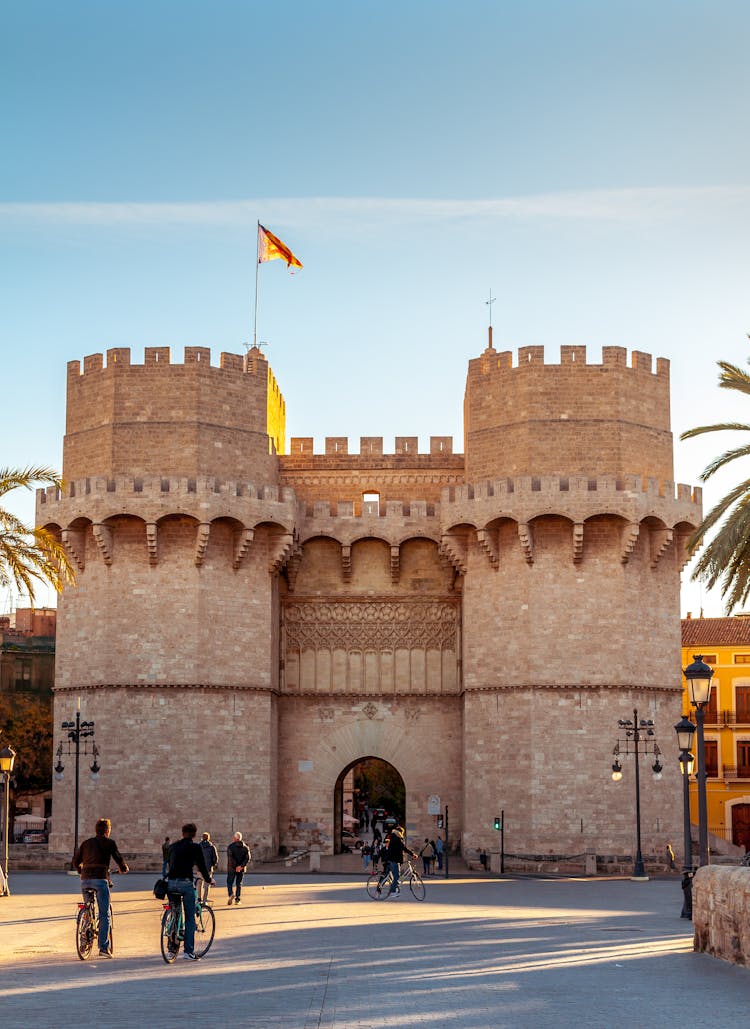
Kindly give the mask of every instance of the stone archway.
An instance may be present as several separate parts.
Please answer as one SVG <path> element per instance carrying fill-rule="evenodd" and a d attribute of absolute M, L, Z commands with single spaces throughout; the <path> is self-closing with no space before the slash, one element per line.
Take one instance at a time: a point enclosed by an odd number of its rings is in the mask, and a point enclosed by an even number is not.
<path fill-rule="evenodd" d="M 383 807 L 403 825 L 406 818 L 405 782 L 402 776 L 396 767 L 384 759 L 369 755 L 349 762 L 339 775 L 335 783 L 333 801 L 334 853 L 345 851 L 349 844 L 343 833 L 351 830 L 355 839 L 358 834 L 354 830 L 354 821 L 361 830 L 360 808 L 366 802 L 370 808 Z M 348 814 L 351 821 L 344 817 Z"/>

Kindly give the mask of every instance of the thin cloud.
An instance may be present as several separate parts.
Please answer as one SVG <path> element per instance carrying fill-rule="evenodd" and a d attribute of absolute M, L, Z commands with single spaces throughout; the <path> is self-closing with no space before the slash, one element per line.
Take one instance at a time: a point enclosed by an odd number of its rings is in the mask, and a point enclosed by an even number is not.
<path fill-rule="evenodd" d="M 667 188 L 654 187 L 563 192 L 488 199 L 341 198 L 335 197 L 301 198 L 262 198 L 245 200 L 160 203 L 142 202 L 88 202 L 0 203 L 0 222 L 31 225 L 126 226 L 252 226 L 259 216 L 278 225 L 315 229 L 321 226 L 345 228 L 391 222 L 395 224 L 517 220 L 521 221 L 570 220 L 606 222 L 638 221 L 648 223 L 706 214 L 735 213 L 750 208 L 750 188 L 711 186 Z"/>

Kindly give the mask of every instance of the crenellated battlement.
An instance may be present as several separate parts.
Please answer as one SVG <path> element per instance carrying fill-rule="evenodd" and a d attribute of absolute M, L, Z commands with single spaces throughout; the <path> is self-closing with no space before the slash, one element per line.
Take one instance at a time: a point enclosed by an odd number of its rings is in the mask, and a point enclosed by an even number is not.
<path fill-rule="evenodd" d="M 625 347 L 615 346 L 602 346 L 602 361 L 589 363 L 586 345 L 560 345 L 560 362 L 545 362 L 545 346 L 532 345 L 519 348 L 517 354 L 517 363 L 513 365 L 513 351 L 499 351 L 490 346 L 478 358 L 471 361 L 470 365 L 480 361 L 482 374 L 488 374 L 496 370 L 503 372 L 526 368 L 533 365 L 559 370 L 571 366 L 597 368 L 614 368 L 630 370 L 635 374 L 647 374 L 668 379 L 670 364 L 669 359 L 657 358 L 654 370 L 652 354 L 639 351 L 632 351 L 630 365 L 628 365 L 628 352 Z"/>
<path fill-rule="evenodd" d="M 106 371 L 111 372 L 142 367 L 169 369 L 201 367 L 255 376 L 267 374 L 268 362 L 257 347 L 252 348 L 246 356 L 224 352 L 220 353 L 218 368 L 211 365 L 211 349 L 206 347 L 184 347 L 184 363 L 172 363 L 171 358 L 171 347 L 145 347 L 144 352 L 144 361 L 140 364 L 131 361 L 131 348 L 109 348 L 105 353 L 96 353 L 84 357 L 82 369 L 80 360 L 70 360 L 67 365 L 68 379 Z"/>
<path fill-rule="evenodd" d="M 670 423 L 669 360 L 658 358 L 655 363 L 650 354 L 634 350 L 629 364 L 625 347 L 602 347 L 602 362 L 589 364 L 585 346 L 561 346 L 559 363 L 546 363 L 543 346 L 520 347 L 515 366 L 512 352 L 498 352 L 489 346 L 480 357 L 470 361 L 464 401 L 466 481 L 530 475 L 585 475 L 591 477 L 640 474 L 666 480 L 673 474 Z"/>
<path fill-rule="evenodd" d="M 111 479 L 124 475 L 147 476 L 160 475 L 237 477 L 273 481 L 278 473 L 277 455 L 285 448 L 285 402 L 272 371 L 257 346 L 244 355 L 221 353 L 219 367 L 213 366 L 209 347 L 185 347 L 183 363 L 172 363 L 169 347 L 146 347 L 143 363 L 133 363 L 130 348 L 115 348 L 85 357 L 83 362 L 69 361 L 67 381 L 67 420 L 62 473 L 67 480 L 77 480 L 85 476 L 105 476 Z"/>
<path fill-rule="evenodd" d="M 648 497 L 684 503 L 700 508 L 702 501 L 702 488 L 661 480 L 629 475 L 624 477 L 604 476 L 593 478 L 578 476 L 525 476 L 447 487 L 442 490 L 442 504 L 457 504 L 469 501 L 481 501 L 493 498 L 503 498 L 537 496 L 546 498 L 561 495 L 596 495 L 601 498 L 623 495 Z"/>
<path fill-rule="evenodd" d="M 315 451 L 315 442 L 313 437 L 291 437 L 289 456 L 320 457 L 358 456 L 364 459 L 397 456 L 412 458 L 429 456 L 434 458 L 449 457 L 453 456 L 453 439 L 449 436 L 430 436 L 429 451 L 419 452 L 419 438 L 415 436 L 396 436 L 393 450 L 389 452 L 384 451 L 384 440 L 383 436 L 373 437 L 360 437 L 358 453 L 349 449 L 349 437 L 325 437 L 323 451 Z"/>

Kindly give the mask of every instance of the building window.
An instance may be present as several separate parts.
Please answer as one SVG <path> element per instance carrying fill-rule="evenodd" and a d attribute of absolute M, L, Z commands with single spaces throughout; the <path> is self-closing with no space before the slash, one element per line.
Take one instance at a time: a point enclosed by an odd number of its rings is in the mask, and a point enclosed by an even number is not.
<path fill-rule="evenodd" d="M 705 740 L 705 755 L 706 771 L 707 777 L 714 778 L 718 778 L 718 742 L 714 740 Z"/>
<path fill-rule="evenodd" d="M 705 722 L 712 724 L 718 724 L 718 714 L 717 710 L 718 702 L 718 690 L 715 684 L 711 691 L 708 704 L 705 710 Z"/>
<path fill-rule="evenodd" d="M 706 654 L 708 655 L 703 655 L 702 659 L 707 665 L 713 666 L 718 663 L 718 659 L 716 654 Z"/>
<path fill-rule="evenodd" d="M 734 664 L 750 664 L 750 653 L 743 653 L 739 654 L 734 654 Z"/>
<path fill-rule="evenodd" d="M 29 689 L 31 682 L 31 659 L 17 659 L 15 663 L 15 685 L 16 689 L 22 690 Z"/>
<path fill-rule="evenodd" d="M 363 514 L 379 516 L 380 495 L 376 492 L 363 494 Z"/>
<path fill-rule="evenodd" d="M 738 777 L 745 778 L 750 778 L 750 741 L 738 741 L 737 746 L 737 771 Z"/>
<path fill-rule="evenodd" d="M 735 705 L 736 721 L 741 723 L 746 722 L 750 723 L 750 686 L 741 686 L 737 685 L 735 689 Z"/>

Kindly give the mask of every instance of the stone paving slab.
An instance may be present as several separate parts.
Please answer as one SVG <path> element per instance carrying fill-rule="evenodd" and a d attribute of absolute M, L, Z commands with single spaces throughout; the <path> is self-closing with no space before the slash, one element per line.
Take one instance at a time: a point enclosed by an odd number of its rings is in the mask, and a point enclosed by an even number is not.
<path fill-rule="evenodd" d="M 73 945 L 78 880 L 60 873 L 17 873 L 11 877 L 12 896 L 0 899 L 0 1025 L 5 1029 L 27 1029 L 207 1026 L 261 1029 L 411 1029 L 431 1025 L 454 1029 L 539 1029 L 574 1026 L 586 1029 L 683 1023 L 695 1028 L 746 1025 L 750 987 L 750 972 L 692 952 L 692 924 L 679 918 L 682 898 L 678 884 L 671 880 L 634 883 L 628 880 L 505 878 L 428 879 L 426 900 L 419 904 L 407 892 L 398 899 L 375 903 L 365 894 L 364 879 L 307 875 L 258 877 L 244 890 L 242 906 L 227 908 L 221 884 L 215 891 L 216 939 L 205 960 L 164 965 L 159 952 L 160 904 L 149 894 L 155 876 L 134 875 L 118 878 L 113 898 L 116 960 L 79 962 Z"/>

